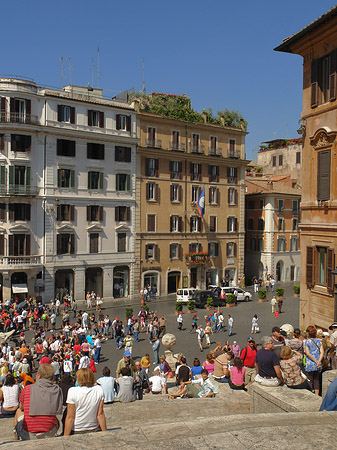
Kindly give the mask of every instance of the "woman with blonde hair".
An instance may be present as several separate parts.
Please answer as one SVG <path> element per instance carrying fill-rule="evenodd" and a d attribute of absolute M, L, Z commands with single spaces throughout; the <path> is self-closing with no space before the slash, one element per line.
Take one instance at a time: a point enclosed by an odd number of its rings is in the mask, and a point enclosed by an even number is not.
<path fill-rule="evenodd" d="M 73 434 L 100 431 L 107 431 L 106 420 L 103 407 L 104 403 L 104 392 L 101 386 L 95 385 L 96 381 L 93 373 L 89 368 L 84 368 L 77 371 L 76 374 L 78 386 L 69 388 L 67 399 L 67 414 L 65 423 L 64 434 L 66 436 Z"/>

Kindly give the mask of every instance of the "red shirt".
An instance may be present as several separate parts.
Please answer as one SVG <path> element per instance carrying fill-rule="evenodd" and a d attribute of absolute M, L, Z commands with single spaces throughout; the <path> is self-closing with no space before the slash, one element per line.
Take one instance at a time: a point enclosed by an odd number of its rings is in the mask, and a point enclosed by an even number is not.
<path fill-rule="evenodd" d="M 79 354 L 81 350 L 81 345 L 77 344 L 73 346 L 73 350 L 74 350 L 76 354 Z"/>
<path fill-rule="evenodd" d="M 241 352 L 241 356 L 240 356 L 243 362 L 244 366 L 246 366 L 251 368 L 255 366 L 255 361 L 257 350 L 256 348 L 251 349 L 248 345 L 247 347 L 243 348 Z"/>
<path fill-rule="evenodd" d="M 38 416 L 29 416 L 30 401 L 31 385 L 24 386 L 24 388 L 20 396 L 20 401 L 24 406 L 24 411 L 23 428 L 29 432 L 34 433 L 46 432 L 52 429 L 57 423 L 55 415 L 51 416 L 40 415 Z"/>
<path fill-rule="evenodd" d="M 40 361 L 40 365 L 45 364 L 51 364 L 51 361 L 49 357 L 45 356 L 43 357 L 42 357 Z"/>

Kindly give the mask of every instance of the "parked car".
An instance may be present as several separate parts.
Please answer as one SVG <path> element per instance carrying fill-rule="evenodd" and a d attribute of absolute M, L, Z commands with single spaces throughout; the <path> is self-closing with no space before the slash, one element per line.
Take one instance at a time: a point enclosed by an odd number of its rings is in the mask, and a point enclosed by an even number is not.
<path fill-rule="evenodd" d="M 176 293 L 176 301 L 180 301 L 184 303 L 186 303 L 190 300 L 192 299 L 193 293 L 197 290 L 194 288 L 185 288 L 181 289 L 178 289 Z"/>
<path fill-rule="evenodd" d="M 196 302 L 195 303 L 196 307 L 201 308 L 205 308 L 207 304 L 207 299 L 210 297 L 214 298 L 213 299 L 213 306 L 215 307 L 224 305 L 225 301 L 217 296 L 214 296 L 214 292 L 210 290 L 196 290 L 193 295 L 192 300 Z"/>
<path fill-rule="evenodd" d="M 239 287 L 221 287 L 221 296 L 224 294 L 234 294 L 234 292 L 236 289 L 238 293 L 237 300 L 238 301 L 251 301 L 252 299 L 252 294 L 249 292 Z"/>

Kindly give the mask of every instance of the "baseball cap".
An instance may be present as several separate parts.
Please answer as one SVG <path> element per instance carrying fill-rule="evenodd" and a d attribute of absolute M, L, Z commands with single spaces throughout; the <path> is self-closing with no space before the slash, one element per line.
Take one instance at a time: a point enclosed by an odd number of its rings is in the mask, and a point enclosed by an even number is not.
<path fill-rule="evenodd" d="M 248 337 L 247 340 L 247 342 L 251 341 L 255 342 L 255 339 L 252 337 Z"/>
<path fill-rule="evenodd" d="M 329 327 L 330 330 L 334 329 L 332 328 L 337 328 L 337 322 L 333 322 Z"/>
<path fill-rule="evenodd" d="M 131 352 L 128 350 L 127 349 L 124 353 L 125 356 L 130 357 L 131 357 Z"/>

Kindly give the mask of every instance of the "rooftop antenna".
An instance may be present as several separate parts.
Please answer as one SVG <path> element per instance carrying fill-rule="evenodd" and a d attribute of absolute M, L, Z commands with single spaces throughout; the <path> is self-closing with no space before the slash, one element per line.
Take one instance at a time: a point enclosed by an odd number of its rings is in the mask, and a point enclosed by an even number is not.
<path fill-rule="evenodd" d="M 72 73 L 71 62 L 71 58 L 69 55 L 68 60 L 69 67 L 70 77 L 70 85 L 72 85 Z"/>
<path fill-rule="evenodd" d="M 94 57 L 92 57 L 92 81 L 91 85 L 93 88 L 94 84 Z"/>
<path fill-rule="evenodd" d="M 99 47 L 97 47 L 97 90 L 99 87 L 99 81 L 100 77 L 99 68 Z"/>
<path fill-rule="evenodd" d="M 61 73 L 61 82 L 62 88 L 63 90 L 64 82 L 64 73 L 63 60 L 63 56 L 60 57 Z"/>
<path fill-rule="evenodd" d="M 146 93 L 145 81 L 144 72 L 144 57 L 142 60 L 142 93 Z"/>

